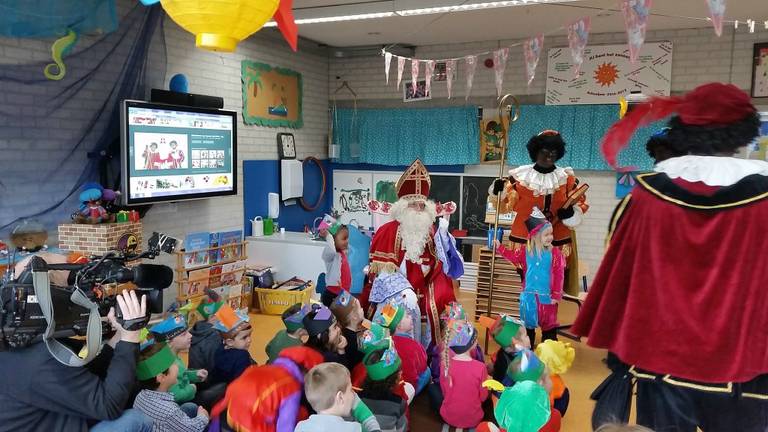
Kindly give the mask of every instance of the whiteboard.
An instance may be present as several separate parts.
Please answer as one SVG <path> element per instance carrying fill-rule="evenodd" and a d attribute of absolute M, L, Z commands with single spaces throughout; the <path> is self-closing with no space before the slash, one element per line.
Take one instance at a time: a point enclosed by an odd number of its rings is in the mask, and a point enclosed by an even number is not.
<path fill-rule="evenodd" d="M 367 209 L 367 202 L 372 198 L 373 184 L 373 175 L 371 172 L 353 171 L 337 171 L 333 172 L 333 209 L 339 213 L 341 223 L 348 224 L 353 220 L 357 221 L 358 226 L 369 228 L 373 226 L 373 221 L 371 213 Z"/>

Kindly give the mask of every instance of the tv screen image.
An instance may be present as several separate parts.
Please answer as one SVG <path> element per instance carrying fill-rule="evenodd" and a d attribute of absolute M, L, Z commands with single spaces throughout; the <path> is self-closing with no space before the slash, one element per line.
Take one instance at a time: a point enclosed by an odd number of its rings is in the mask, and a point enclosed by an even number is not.
<path fill-rule="evenodd" d="M 176 106 L 125 100 L 122 106 L 122 154 L 124 179 L 123 194 L 128 205 L 203 198 L 237 194 L 237 124 L 236 113 L 232 111 Z"/>

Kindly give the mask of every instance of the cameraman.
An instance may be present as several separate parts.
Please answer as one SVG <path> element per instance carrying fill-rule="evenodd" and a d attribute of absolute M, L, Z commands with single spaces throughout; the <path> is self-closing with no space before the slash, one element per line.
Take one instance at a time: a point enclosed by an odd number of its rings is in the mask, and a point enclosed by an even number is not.
<path fill-rule="evenodd" d="M 135 410 L 124 410 L 135 382 L 136 359 L 139 351 L 139 331 L 126 331 L 116 320 L 113 307 L 107 317 L 116 333 L 103 347 L 98 356 L 85 368 L 69 367 L 56 360 L 49 352 L 44 343 L 37 343 L 22 350 L 0 352 L 0 431 L 56 431 L 77 432 L 90 430 L 94 432 L 152 432 L 152 420 Z M 146 316 L 146 296 L 142 296 L 140 302 L 135 291 L 125 292 L 116 298 L 125 321 Z"/>

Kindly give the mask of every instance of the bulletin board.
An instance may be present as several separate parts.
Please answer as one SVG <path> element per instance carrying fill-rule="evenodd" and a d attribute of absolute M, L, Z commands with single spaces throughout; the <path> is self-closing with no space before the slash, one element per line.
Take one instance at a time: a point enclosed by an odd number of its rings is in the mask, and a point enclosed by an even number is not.
<path fill-rule="evenodd" d="M 301 74 L 292 70 L 247 60 L 243 60 L 241 64 L 241 76 L 243 92 L 243 108 L 242 112 L 244 124 L 248 124 L 272 127 L 302 128 L 303 124 L 302 108 L 303 88 L 303 82 Z"/>

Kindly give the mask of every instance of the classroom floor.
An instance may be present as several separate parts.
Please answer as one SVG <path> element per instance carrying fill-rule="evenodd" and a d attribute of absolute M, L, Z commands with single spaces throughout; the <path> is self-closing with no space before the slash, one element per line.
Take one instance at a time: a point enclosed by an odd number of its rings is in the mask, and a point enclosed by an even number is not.
<path fill-rule="evenodd" d="M 594 403 L 589 397 L 591 393 L 608 374 L 608 370 L 602 360 L 605 356 L 605 351 L 593 349 L 580 342 L 571 342 L 576 351 L 576 356 L 572 369 L 562 376 L 570 390 L 570 405 L 566 415 L 563 419 L 561 430 L 565 432 L 584 431 L 591 431 L 591 416 Z M 260 364 L 266 363 L 265 346 L 275 333 L 284 327 L 279 316 L 251 314 L 251 320 L 253 327 L 252 341 L 250 351 L 254 359 Z M 411 430 L 422 432 L 439 432 L 443 430 L 439 415 L 431 411 L 426 394 L 421 393 L 411 405 Z M 473 316 L 475 307 L 475 293 L 459 292 L 459 300 L 464 306 L 469 316 Z M 577 310 L 573 304 L 562 303 L 560 309 L 560 322 L 565 323 L 572 322 Z M 483 329 L 479 327 L 480 332 L 479 339 L 482 347 L 485 339 Z M 491 352 L 498 349 L 492 341 Z M 569 339 L 560 338 L 565 342 Z"/>

